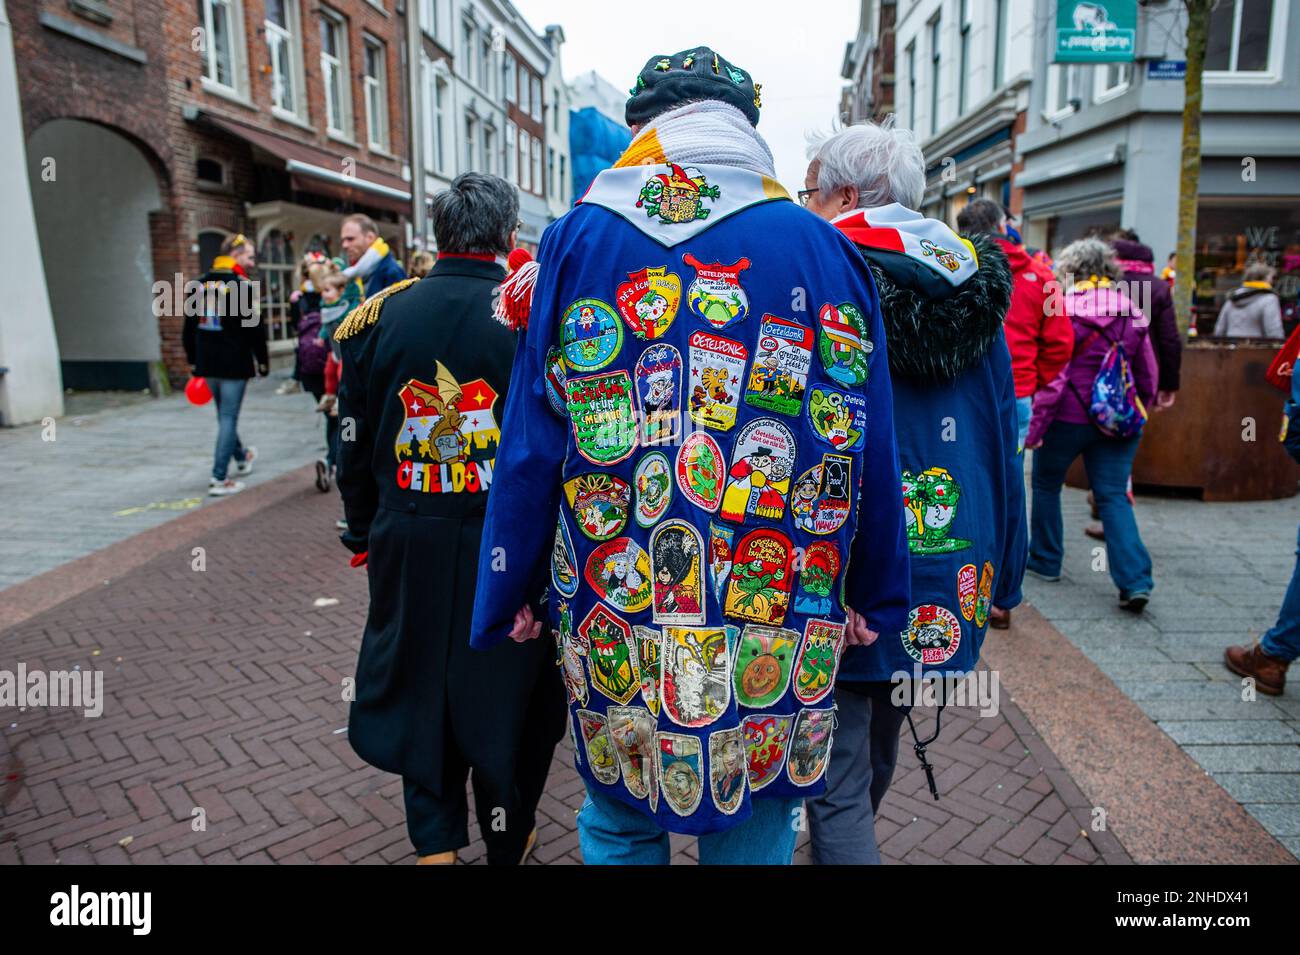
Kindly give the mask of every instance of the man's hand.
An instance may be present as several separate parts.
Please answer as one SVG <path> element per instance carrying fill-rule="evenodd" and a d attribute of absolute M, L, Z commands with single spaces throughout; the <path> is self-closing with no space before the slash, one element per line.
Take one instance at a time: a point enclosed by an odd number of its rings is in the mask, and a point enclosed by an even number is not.
<path fill-rule="evenodd" d="M 515 615 L 513 626 L 509 633 L 510 639 L 518 643 L 537 638 L 541 634 L 542 622 L 535 619 L 531 607 L 525 604 Z"/>
<path fill-rule="evenodd" d="M 1173 407 L 1176 400 L 1176 392 L 1159 390 L 1157 394 L 1156 403 L 1156 411 L 1163 411 Z"/>
<path fill-rule="evenodd" d="M 879 638 L 879 632 L 869 629 L 865 617 L 850 608 L 847 612 L 847 624 L 846 641 L 849 646 L 869 646 Z"/>

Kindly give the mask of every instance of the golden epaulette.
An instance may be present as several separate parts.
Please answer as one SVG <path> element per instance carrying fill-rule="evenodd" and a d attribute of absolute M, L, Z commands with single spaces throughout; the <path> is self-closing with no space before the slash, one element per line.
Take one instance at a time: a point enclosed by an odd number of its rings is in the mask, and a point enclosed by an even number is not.
<path fill-rule="evenodd" d="M 382 306 L 385 299 L 415 283 L 419 279 L 406 279 L 389 286 L 367 299 L 346 316 L 334 333 L 334 339 L 340 342 L 375 324 L 379 319 Z"/>

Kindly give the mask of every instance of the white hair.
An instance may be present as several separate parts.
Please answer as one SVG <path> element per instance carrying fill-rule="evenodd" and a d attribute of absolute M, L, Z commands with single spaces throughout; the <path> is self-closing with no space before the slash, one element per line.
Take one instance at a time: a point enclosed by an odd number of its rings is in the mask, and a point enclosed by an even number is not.
<path fill-rule="evenodd" d="M 817 186 L 824 193 L 850 185 L 857 187 L 859 208 L 871 208 L 895 202 L 915 211 L 923 200 L 926 181 L 925 160 L 912 131 L 895 126 L 895 117 L 891 113 L 880 125 L 868 120 L 828 134 L 809 135 L 808 158 L 819 163 Z"/>

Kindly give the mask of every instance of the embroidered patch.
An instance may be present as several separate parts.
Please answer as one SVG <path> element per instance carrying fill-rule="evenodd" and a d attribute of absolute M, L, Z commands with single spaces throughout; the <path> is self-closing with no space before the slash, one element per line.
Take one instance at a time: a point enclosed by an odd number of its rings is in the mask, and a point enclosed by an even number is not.
<path fill-rule="evenodd" d="M 671 520 L 660 524 L 651 534 L 650 543 L 651 564 L 653 575 L 653 620 L 657 623 L 688 624 L 700 625 L 705 622 L 703 584 L 703 541 L 698 531 L 690 524 L 681 520 Z"/>
<path fill-rule="evenodd" d="M 814 541 L 805 548 L 799 578 L 799 583 L 793 607 L 794 612 L 811 616 L 825 616 L 833 612 L 835 600 L 832 596 L 842 564 L 838 542 Z"/>
<path fill-rule="evenodd" d="M 818 387 L 811 390 L 808 406 L 808 417 L 814 431 L 820 438 L 828 443 L 838 452 L 848 452 L 860 449 L 863 445 L 866 426 L 866 402 L 863 395 Z"/>
<path fill-rule="evenodd" d="M 623 344 L 623 326 L 611 306 L 596 298 L 582 298 L 570 304 L 562 316 L 560 340 L 565 358 L 570 368 L 580 371 L 595 371 L 608 365 L 618 353 Z"/>
<path fill-rule="evenodd" d="M 734 690 L 738 705 L 756 709 L 771 705 L 783 696 L 789 685 L 799 641 L 799 634 L 794 630 L 752 625 L 745 626 L 741 636 L 734 669 Z"/>
<path fill-rule="evenodd" d="M 948 610 L 933 603 L 916 607 L 910 613 L 908 630 L 901 635 L 903 647 L 910 657 L 916 661 L 928 665 L 941 664 L 951 658 L 957 651 L 961 642 L 961 629 L 959 619 Z"/>
<path fill-rule="evenodd" d="M 698 628 L 664 627 L 662 678 L 662 698 L 664 711 L 673 722 L 685 727 L 699 727 L 713 723 L 726 712 L 730 699 L 730 658 L 725 627 Z"/>
<path fill-rule="evenodd" d="M 971 544 L 970 540 L 948 537 L 961 494 L 960 486 L 945 468 L 933 467 L 914 475 L 906 469 L 902 474 L 902 490 L 909 548 L 911 553 L 925 555 L 950 553 L 968 548 Z"/>
<path fill-rule="evenodd" d="M 933 256 L 942 266 L 951 272 L 955 272 L 960 268 L 961 262 L 969 261 L 968 256 L 961 252 L 946 249 L 927 238 L 922 238 L 919 243 L 922 256 Z"/>
<path fill-rule="evenodd" d="M 441 362 L 436 362 L 434 385 L 410 378 L 396 394 L 404 409 L 404 418 L 394 443 L 397 466 L 395 480 L 400 489 L 425 493 L 474 493 L 487 491 L 490 485 L 500 434 L 494 414 L 497 392 L 482 378 L 468 382 L 463 388 Z"/>
<path fill-rule="evenodd" d="M 598 603 L 588 614 L 577 629 L 589 646 L 590 681 L 593 688 L 619 705 L 628 703 L 639 690 L 640 681 L 637 669 L 637 658 L 630 625 L 607 608 Z"/>
<path fill-rule="evenodd" d="M 820 331 L 819 342 L 819 355 L 828 376 L 840 385 L 849 388 L 861 386 L 867 381 L 869 366 L 868 357 L 875 347 L 869 336 L 867 319 L 853 303 L 843 303 L 839 305 L 823 304 L 819 312 Z"/>
<path fill-rule="evenodd" d="M 634 474 L 635 496 L 634 513 L 637 523 L 642 527 L 653 527 L 666 511 L 671 502 L 673 481 L 671 467 L 665 454 L 655 451 L 645 455 L 639 460 Z"/>
<path fill-rule="evenodd" d="M 556 643 L 556 666 L 563 666 L 563 648 L 573 640 L 573 619 L 571 607 L 567 600 L 556 600 L 556 615 L 558 619 L 558 627 L 553 630 Z"/>
<path fill-rule="evenodd" d="M 584 655 L 574 643 L 570 641 L 564 646 L 563 653 L 564 670 L 563 668 L 564 681 L 570 704 L 576 703 L 580 706 L 586 706 L 589 698 L 588 687 L 584 662 Z"/>
<path fill-rule="evenodd" d="M 626 371 L 614 371 L 604 374 L 568 380 L 566 384 L 569 414 L 578 451 L 587 460 L 599 465 L 613 464 L 626 459 L 636 447 L 637 433 L 631 379 Z"/>
<path fill-rule="evenodd" d="M 558 593 L 571 598 L 576 594 L 579 584 L 579 578 L 571 539 L 566 523 L 561 515 L 557 522 L 552 554 L 552 582 Z"/>
<path fill-rule="evenodd" d="M 656 736 L 659 758 L 659 780 L 663 796 L 669 807 L 679 816 L 690 816 L 699 805 L 703 794 L 701 741 L 697 737 L 681 734 L 658 732 Z"/>
<path fill-rule="evenodd" d="M 978 597 L 975 604 L 974 621 L 977 627 L 984 627 L 987 621 L 991 607 L 992 589 L 994 574 L 994 569 L 991 562 L 986 561 L 983 566 L 980 580 Z"/>
<path fill-rule="evenodd" d="M 748 423 L 738 434 L 729 471 L 729 480 L 722 498 L 721 518 L 736 523 L 744 523 L 750 516 L 771 520 L 780 520 L 784 515 L 796 454 L 795 438 L 789 427 L 775 418 L 761 418 Z"/>
<path fill-rule="evenodd" d="M 568 730 L 574 750 L 575 765 L 581 767 L 583 760 L 582 754 L 584 747 L 579 742 L 579 735 L 575 729 L 575 723 L 576 715 L 568 720 L 569 725 Z"/>
<path fill-rule="evenodd" d="M 790 416 L 798 416 L 802 407 L 811 360 L 814 331 L 798 323 L 765 313 L 761 324 L 758 346 L 745 395 L 746 403 L 757 408 Z"/>
<path fill-rule="evenodd" d="M 592 773 L 599 782 L 609 785 L 616 783 L 619 777 L 619 763 L 609 734 L 605 715 L 579 708 L 576 713 L 585 746 L 588 763 Z"/>
<path fill-rule="evenodd" d="M 743 537 L 737 548 L 723 606 L 723 612 L 729 617 L 776 626 L 783 622 L 788 609 L 793 578 L 791 567 L 793 555 L 790 539 L 775 530 L 758 529 Z"/>
<path fill-rule="evenodd" d="M 957 576 L 957 589 L 959 609 L 963 617 L 968 621 L 974 620 L 977 591 L 977 570 L 974 564 L 966 564 L 959 569 Z"/>
<path fill-rule="evenodd" d="M 648 553 L 630 538 L 620 537 L 601 544 L 593 551 L 586 564 L 585 579 L 599 597 L 624 612 L 635 613 L 648 609 L 651 602 L 651 570 Z"/>
<path fill-rule="evenodd" d="M 547 399 L 555 413 L 561 417 L 568 418 L 568 409 L 565 397 L 566 393 L 567 369 L 563 357 L 563 352 L 557 345 L 548 350 L 546 357 L 546 367 L 545 388 Z"/>
<path fill-rule="evenodd" d="M 836 533 L 848 519 L 851 510 L 850 495 L 852 461 L 850 457 L 824 453 L 822 463 L 806 471 L 800 476 L 791 493 L 790 506 L 796 528 L 817 535 L 828 535 Z"/>
<path fill-rule="evenodd" d="M 833 709 L 816 710 L 801 710 L 796 720 L 788 765 L 788 772 L 791 782 L 799 786 L 807 786 L 816 782 L 824 774 L 832 744 Z"/>
<path fill-rule="evenodd" d="M 633 632 L 638 654 L 640 681 L 642 698 L 651 712 L 657 717 L 659 712 L 659 687 L 661 668 L 661 654 L 662 632 L 657 628 L 641 626 L 634 626 Z"/>
<path fill-rule="evenodd" d="M 724 589 L 732 568 L 733 548 L 735 529 L 711 521 L 709 527 L 710 536 L 709 543 L 709 564 L 714 596 L 716 601 L 722 604 Z"/>
<path fill-rule="evenodd" d="M 696 431 L 689 435 L 678 450 L 675 472 L 677 485 L 685 497 L 698 507 L 710 513 L 715 512 L 719 506 L 724 474 L 724 463 L 721 450 L 715 440 L 704 431 Z"/>
<path fill-rule="evenodd" d="M 637 362 L 634 373 L 641 410 L 641 440 L 645 447 L 676 442 L 681 433 L 681 394 L 682 360 L 677 348 L 665 343 L 657 343 L 647 347 Z"/>
<path fill-rule="evenodd" d="M 627 325 L 638 338 L 652 340 L 660 338 L 668 331 L 678 312 L 682 295 L 681 278 L 664 267 L 646 268 L 628 274 L 629 281 L 620 284 L 616 289 L 615 305 Z"/>
<path fill-rule="evenodd" d="M 602 542 L 617 536 L 626 525 L 631 499 L 631 488 L 624 480 L 611 474 L 595 473 L 576 476 L 565 482 L 563 488 L 565 496 L 573 512 L 575 521 L 584 535 L 594 541 Z"/>
<path fill-rule="evenodd" d="M 617 756 L 624 785 L 635 799 L 646 799 L 655 784 L 655 737 L 656 722 L 651 713 L 642 707 L 612 706 L 607 711 L 607 729 Z"/>
<path fill-rule="evenodd" d="M 714 805 L 721 812 L 728 815 L 734 814 L 740 807 L 743 801 L 747 774 L 744 742 L 740 729 L 734 727 L 711 733 L 708 740 L 709 750 L 710 790 Z"/>
<path fill-rule="evenodd" d="M 758 792 L 780 776 L 785 764 L 794 715 L 781 715 L 762 714 L 747 716 L 742 720 L 741 729 L 745 739 L 747 758 L 747 770 L 751 792 Z"/>
<path fill-rule="evenodd" d="M 806 625 L 794 679 L 795 696 L 803 703 L 810 704 L 820 701 L 831 691 L 840 656 L 843 650 L 846 624 L 811 618 Z"/>
<path fill-rule="evenodd" d="M 711 210 L 705 206 L 703 199 L 720 199 L 720 190 L 718 186 L 708 184 L 704 176 L 694 167 L 683 167 L 668 162 L 668 172 L 649 177 L 641 189 L 635 207 L 644 208 L 648 217 L 657 217 L 663 223 L 681 223 L 707 218 Z"/>
<path fill-rule="evenodd" d="M 750 259 L 743 257 L 728 266 L 720 262 L 704 263 L 691 254 L 686 252 L 683 257 L 684 264 L 696 270 L 696 276 L 687 289 L 687 300 L 689 311 L 716 329 L 721 329 L 745 319 L 749 312 L 749 300 L 740 282 L 739 273 L 750 267 Z"/>
<path fill-rule="evenodd" d="M 705 427 L 725 431 L 733 427 L 736 420 L 748 354 L 747 348 L 741 343 L 702 331 L 695 331 L 689 338 L 690 387 L 689 414 L 692 420 Z"/>

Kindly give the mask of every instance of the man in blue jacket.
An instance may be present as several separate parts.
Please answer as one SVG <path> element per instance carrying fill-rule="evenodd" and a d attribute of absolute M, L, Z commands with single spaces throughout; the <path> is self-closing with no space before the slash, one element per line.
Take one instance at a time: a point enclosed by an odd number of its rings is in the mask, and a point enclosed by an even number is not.
<path fill-rule="evenodd" d="M 877 298 L 867 269 L 851 243 L 797 206 L 774 178 L 771 153 L 756 131 L 761 93 L 748 74 L 704 46 L 651 59 L 638 76 L 625 112 L 635 138 L 615 167 L 600 174 L 577 206 L 544 233 L 526 337 L 517 352 L 485 525 L 471 639 L 478 648 L 533 637 L 540 628 L 528 606 L 537 571 L 550 570 L 549 622 L 568 691 L 577 766 L 589 793 L 577 819 L 584 859 L 590 863 L 668 863 L 670 831 L 698 835 L 701 863 L 789 863 L 797 834 L 800 801 L 821 791 L 832 742 L 835 670 L 844 647 L 906 627 L 909 594 L 889 374 Z"/>
<path fill-rule="evenodd" d="M 871 269 L 879 293 L 888 348 L 910 561 L 912 603 L 908 623 L 870 645 L 847 650 L 837 679 L 839 728 L 824 794 L 808 802 L 814 861 L 820 864 L 879 863 L 873 818 L 892 778 L 904 712 L 891 701 L 895 681 L 965 674 L 975 669 L 992 605 L 1009 611 L 1020 602 L 1026 550 L 1023 464 L 1019 456 L 1014 381 L 1001 323 L 1010 303 L 1011 279 L 1005 257 L 989 237 L 960 238 L 944 224 L 916 214 L 925 186 L 925 163 L 911 133 L 886 123 L 851 126 L 813 146 L 804 192 L 808 208 L 827 219 L 856 244 Z"/>

